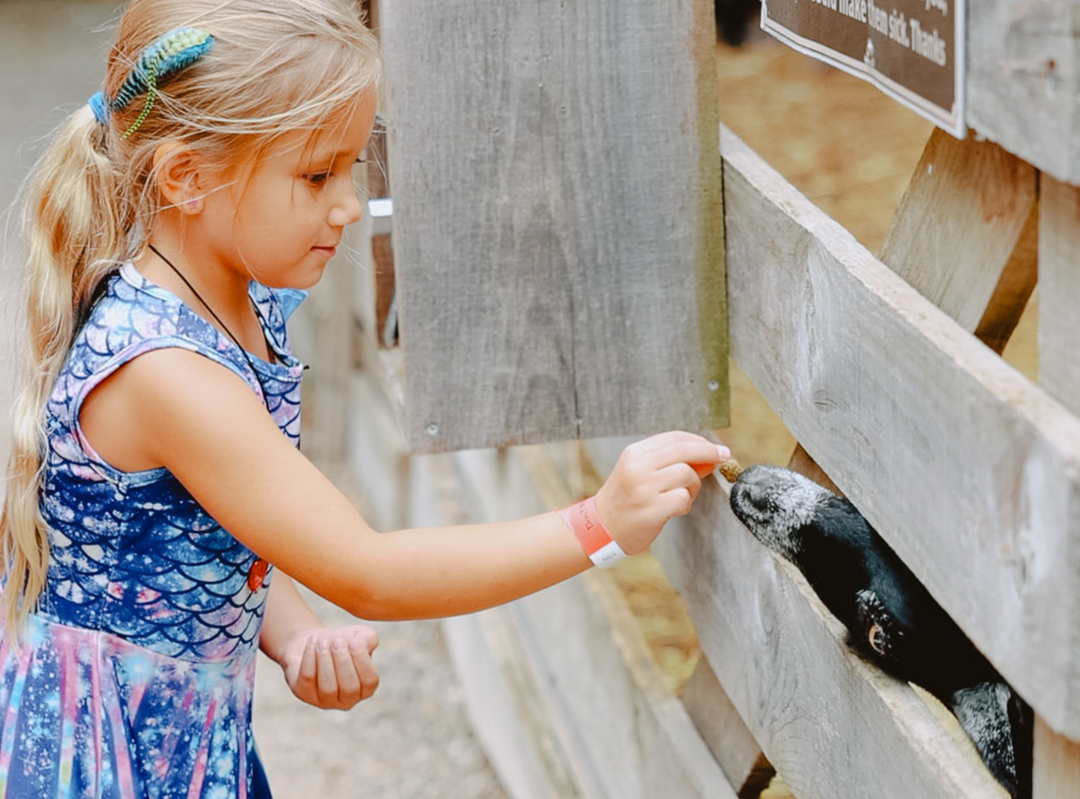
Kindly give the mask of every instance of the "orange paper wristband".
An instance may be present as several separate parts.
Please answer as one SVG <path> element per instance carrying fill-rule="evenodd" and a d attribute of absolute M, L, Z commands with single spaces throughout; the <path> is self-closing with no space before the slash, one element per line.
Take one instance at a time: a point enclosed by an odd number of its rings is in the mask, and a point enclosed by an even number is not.
<path fill-rule="evenodd" d="M 627 556 L 618 543 L 614 541 L 601 522 L 597 512 L 594 498 L 590 498 L 558 511 L 559 515 L 572 531 L 591 561 L 598 567 L 606 568 Z"/>

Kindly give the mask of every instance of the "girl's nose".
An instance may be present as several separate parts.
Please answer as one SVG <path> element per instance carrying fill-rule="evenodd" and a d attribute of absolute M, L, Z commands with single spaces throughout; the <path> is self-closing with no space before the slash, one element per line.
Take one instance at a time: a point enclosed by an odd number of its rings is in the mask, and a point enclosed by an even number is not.
<path fill-rule="evenodd" d="M 332 207 L 329 216 L 329 224 L 334 227 L 344 227 L 358 221 L 362 217 L 363 207 L 351 183 L 344 190 L 341 196 Z"/>

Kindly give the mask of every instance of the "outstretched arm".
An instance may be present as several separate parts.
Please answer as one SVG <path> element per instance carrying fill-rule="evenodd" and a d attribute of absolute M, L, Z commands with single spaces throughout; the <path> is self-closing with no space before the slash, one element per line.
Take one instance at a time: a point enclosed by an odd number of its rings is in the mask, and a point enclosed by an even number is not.
<path fill-rule="evenodd" d="M 363 619 L 398 619 L 455 615 L 501 604 L 554 584 L 591 566 L 575 536 L 555 512 L 504 523 L 413 529 L 382 533 L 372 530 L 348 500 L 285 438 L 248 387 L 227 369 L 191 352 L 168 349 L 148 353 L 131 361 L 111 378 L 115 414 L 147 465 L 167 466 L 215 519 L 252 550 L 331 601 Z M 629 446 L 595 498 L 604 527 L 629 555 L 644 551 L 670 517 L 688 512 L 701 484 L 701 477 L 729 455 L 725 449 L 690 433 L 668 433 Z"/>

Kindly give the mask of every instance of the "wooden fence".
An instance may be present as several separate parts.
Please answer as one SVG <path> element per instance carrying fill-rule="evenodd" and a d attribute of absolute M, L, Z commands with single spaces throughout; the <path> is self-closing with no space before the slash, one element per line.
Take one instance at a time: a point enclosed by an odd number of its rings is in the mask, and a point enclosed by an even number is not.
<path fill-rule="evenodd" d="M 731 356 L 800 443 L 800 462 L 820 471 L 850 498 L 1037 713 L 1035 799 L 1080 796 L 1080 385 L 1080 349 L 1074 343 L 1080 296 L 1080 192 L 1076 187 L 1074 135 L 1053 154 L 933 134 L 878 258 L 812 204 L 739 139 L 721 129 L 722 186 Z M 686 606 L 705 655 L 679 701 L 666 686 L 609 574 L 597 571 L 506 607 L 445 622 L 446 637 L 470 699 L 476 731 L 513 797 L 748 797 L 763 754 L 801 799 L 1003 796 L 950 719 L 935 712 L 933 702 L 854 657 L 843 645 L 843 632 L 795 570 L 759 545 L 730 513 L 725 485 L 709 480 L 692 514 L 672 523 L 653 549 Z M 366 321 L 354 334 L 357 369 L 339 391 L 349 410 L 348 459 L 378 526 L 494 520 L 557 508 L 590 491 L 625 442 L 617 439 L 414 457 L 392 421 L 403 399 L 400 352 L 382 347 L 371 323 L 377 298 L 364 280 L 346 313 Z M 998 356 L 1037 282 L 1041 288 L 1039 384 L 1031 383 Z M 974 113 L 1008 145 L 1018 115 L 977 93 L 986 78 L 986 47 L 974 46 L 969 87 Z M 1022 50 L 1047 33 L 1027 17 L 1026 35 L 998 31 L 1003 0 L 971 14 L 971 35 Z M 1017 68 L 1008 74 L 1030 92 L 1034 79 Z"/>

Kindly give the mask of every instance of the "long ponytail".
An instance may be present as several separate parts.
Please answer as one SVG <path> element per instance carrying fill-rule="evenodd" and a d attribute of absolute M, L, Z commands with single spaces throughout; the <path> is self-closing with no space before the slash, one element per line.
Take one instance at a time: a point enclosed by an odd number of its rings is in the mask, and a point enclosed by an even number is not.
<path fill-rule="evenodd" d="M 14 633 L 33 609 L 45 583 L 49 554 L 48 536 L 39 509 L 39 493 L 44 454 L 43 410 L 80 321 L 106 275 L 127 255 L 128 235 L 133 215 L 120 190 L 118 175 L 102 150 L 105 133 L 87 106 L 74 113 L 41 159 L 29 186 L 24 221 L 28 246 L 27 294 L 22 385 L 14 410 L 12 443 L 4 509 L 0 521 L 0 552 L 6 565 L 6 627 Z"/>

